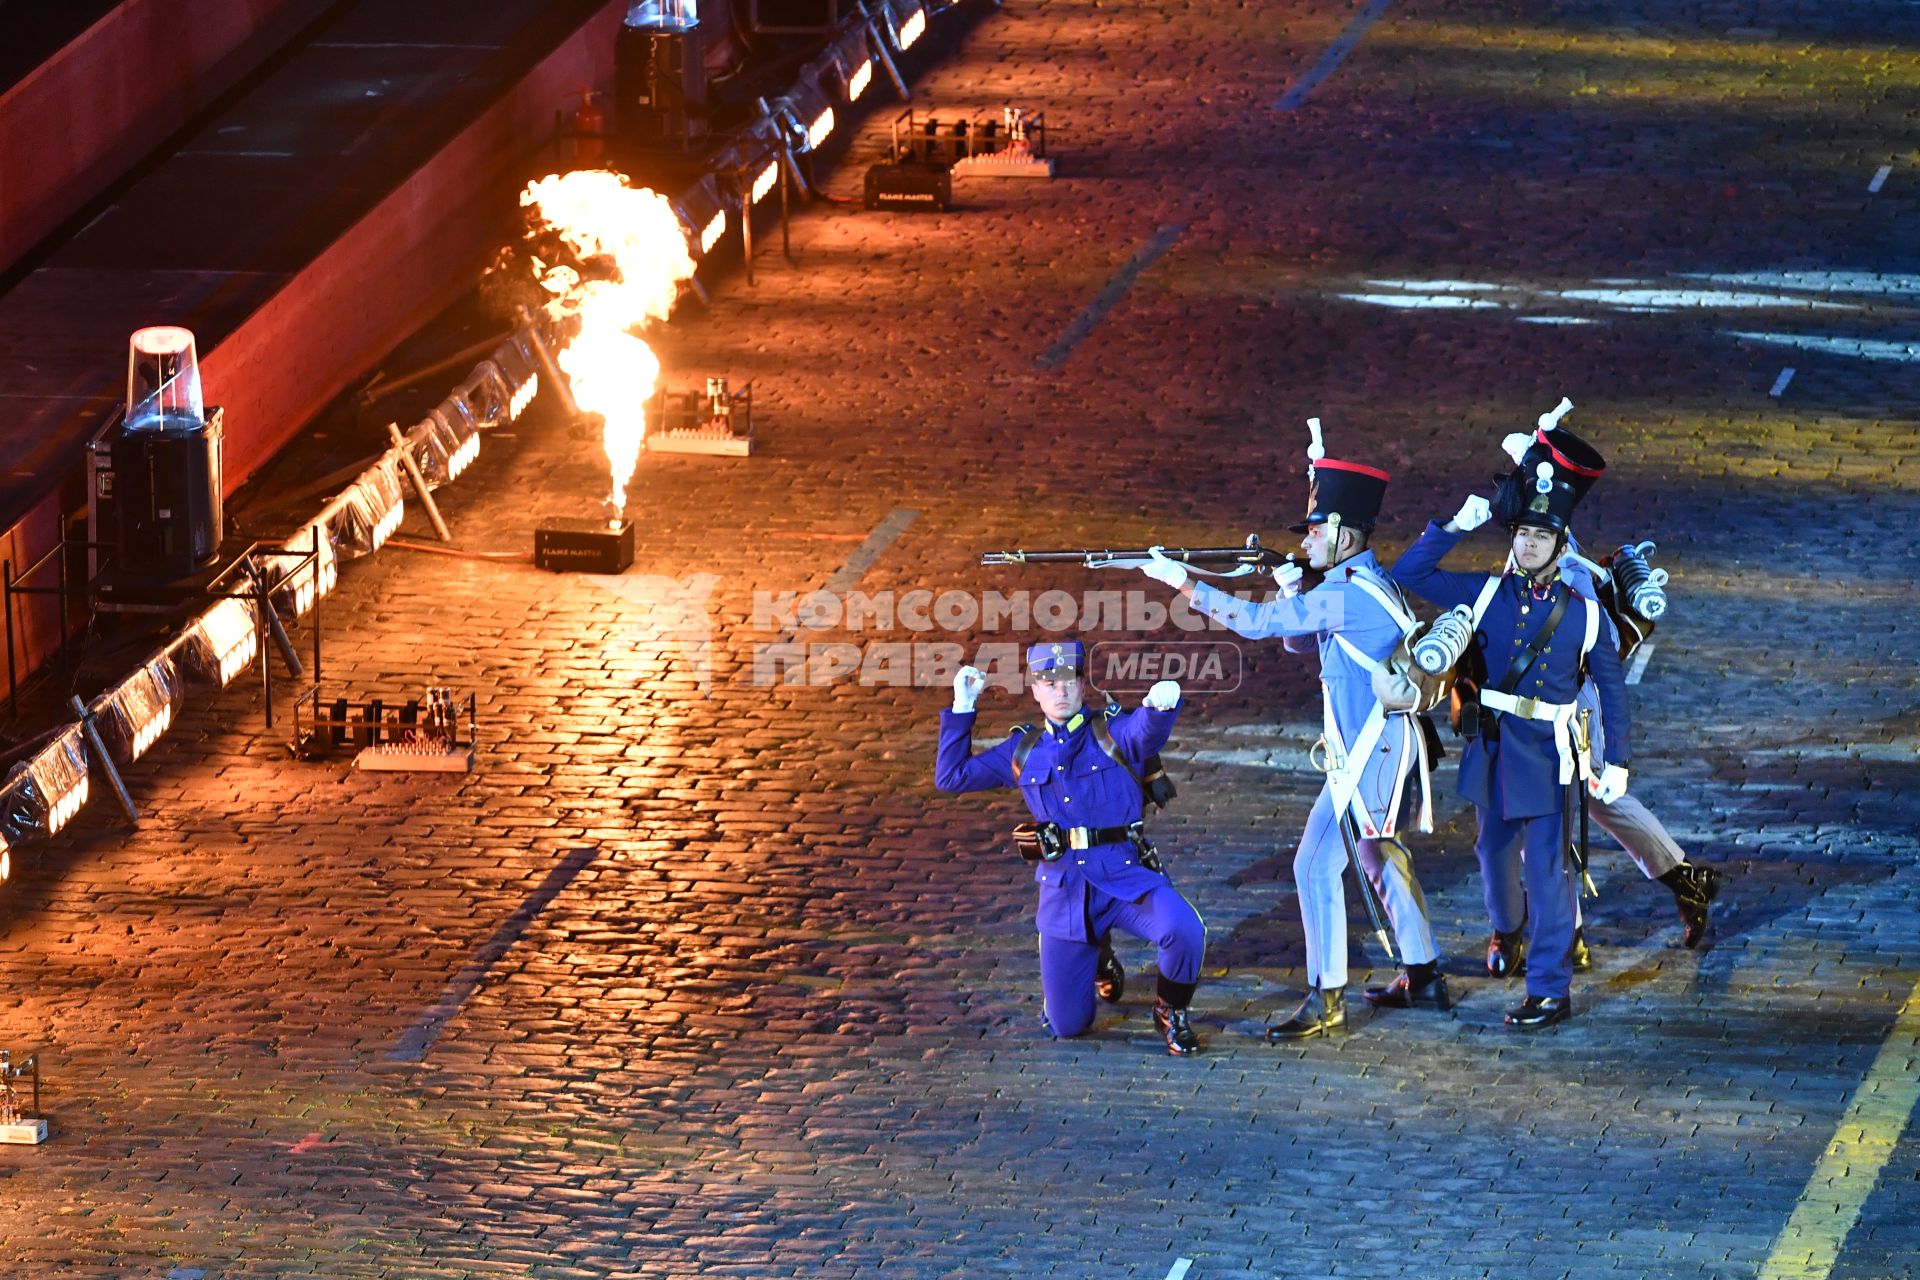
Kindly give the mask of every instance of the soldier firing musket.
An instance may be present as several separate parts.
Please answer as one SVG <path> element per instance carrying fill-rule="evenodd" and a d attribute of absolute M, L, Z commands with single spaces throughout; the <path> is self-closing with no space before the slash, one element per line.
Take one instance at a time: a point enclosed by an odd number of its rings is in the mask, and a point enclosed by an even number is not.
<path fill-rule="evenodd" d="M 1429 1001 L 1444 1010 L 1451 1006 L 1419 883 L 1398 832 L 1408 816 L 1428 830 L 1426 738 L 1414 715 L 1384 705 L 1375 681 L 1416 626 L 1410 609 L 1367 545 L 1390 477 L 1371 466 L 1324 457 L 1318 419 L 1312 419 L 1308 472 L 1310 490 L 1305 518 L 1291 528 L 1301 535 L 1306 567 L 1250 542 L 1245 555 L 1258 550 L 1280 590 L 1275 598 L 1256 605 L 1193 579 L 1210 566 L 1179 549 L 1151 548 L 1141 571 L 1189 597 L 1192 607 L 1248 638 L 1280 637 L 1291 652 L 1317 652 L 1321 665 L 1323 736 L 1314 753 L 1328 776 L 1308 818 L 1293 864 L 1304 929 L 1309 991 L 1289 1018 L 1267 1029 L 1268 1040 L 1281 1043 L 1346 1030 L 1347 938 L 1344 869 L 1351 863 L 1386 953 L 1389 921 L 1405 968 L 1388 986 L 1368 988 L 1364 998 L 1378 1008 L 1409 1008 Z M 1318 586 L 1302 589 L 1307 567 L 1325 574 Z"/>

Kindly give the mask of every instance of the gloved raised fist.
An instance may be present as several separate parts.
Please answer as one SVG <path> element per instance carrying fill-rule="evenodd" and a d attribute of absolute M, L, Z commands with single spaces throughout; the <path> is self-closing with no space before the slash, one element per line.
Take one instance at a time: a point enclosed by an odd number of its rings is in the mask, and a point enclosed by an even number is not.
<path fill-rule="evenodd" d="M 960 713 L 969 713 L 975 710 L 978 698 L 986 686 L 986 678 L 982 672 L 972 666 L 962 666 L 954 678 L 954 695 L 952 709 Z"/>
<path fill-rule="evenodd" d="M 1164 711 L 1174 709 L 1180 702 L 1181 688 L 1177 681 L 1161 680 L 1151 686 L 1143 699 L 1143 705 L 1148 708 Z"/>
<path fill-rule="evenodd" d="M 1626 795 L 1628 788 L 1628 770 L 1625 766 L 1607 764 L 1597 779 L 1589 779 L 1589 792 L 1604 805 L 1614 803 Z"/>
<path fill-rule="evenodd" d="M 1455 528 L 1463 532 L 1470 531 L 1485 523 L 1491 516 L 1491 508 L 1488 500 L 1478 495 L 1471 495 L 1465 501 L 1451 522 Z"/>
<path fill-rule="evenodd" d="M 1151 559 L 1140 568 L 1146 576 L 1175 590 L 1182 588 L 1187 581 L 1188 573 L 1186 566 L 1167 558 L 1163 553 L 1163 548 L 1156 546 L 1149 548 Z"/>
<path fill-rule="evenodd" d="M 1290 559 L 1276 566 L 1273 575 L 1283 595 L 1289 597 L 1299 594 L 1304 573 L 1303 569 Z"/>
<path fill-rule="evenodd" d="M 1512 460 L 1515 466 L 1520 465 L 1525 454 L 1532 444 L 1534 437 L 1528 433 L 1511 433 L 1503 438 L 1501 448 Z"/>

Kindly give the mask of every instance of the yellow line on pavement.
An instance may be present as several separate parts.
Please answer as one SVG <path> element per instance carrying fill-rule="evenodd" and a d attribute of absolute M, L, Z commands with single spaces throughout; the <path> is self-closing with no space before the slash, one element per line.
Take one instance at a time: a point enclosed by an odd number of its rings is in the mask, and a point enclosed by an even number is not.
<path fill-rule="evenodd" d="M 1920 1050 L 1920 983 L 1916 983 L 1813 1174 L 1800 1200 L 1757 1275 L 1757 1280 L 1825 1280 L 1920 1098 L 1920 1074 L 1912 1070 L 1915 1057 Z"/>

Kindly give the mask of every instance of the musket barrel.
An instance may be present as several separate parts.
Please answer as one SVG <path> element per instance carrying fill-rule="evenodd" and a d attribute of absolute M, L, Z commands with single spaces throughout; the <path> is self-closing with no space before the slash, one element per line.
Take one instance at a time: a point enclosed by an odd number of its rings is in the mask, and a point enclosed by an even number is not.
<path fill-rule="evenodd" d="M 1073 563 L 1093 565 L 1135 561 L 1143 563 L 1151 559 L 1153 551 L 1150 547 L 1109 549 L 1072 549 L 987 551 L 981 557 L 981 565 L 997 565 L 1043 563 Z M 1160 553 L 1170 560 L 1197 565 L 1267 565 L 1282 558 L 1268 550 L 1257 547 L 1160 548 Z"/>

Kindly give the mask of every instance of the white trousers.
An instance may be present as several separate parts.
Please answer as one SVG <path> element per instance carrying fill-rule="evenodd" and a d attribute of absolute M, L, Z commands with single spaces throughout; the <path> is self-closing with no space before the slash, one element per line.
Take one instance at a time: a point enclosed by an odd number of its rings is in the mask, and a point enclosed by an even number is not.
<path fill-rule="evenodd" d="M 1616 839 L 1649 879 L 1656 879 L 1686 862 L 1686 856 L 1662 824 L 1633 793 L 1611 804 L 1604 804 L 1589 797 L 1590 819 Z M 1597 692 L 1590 680 L 1581 686 L 1577 705 L 1590 712 L 1594 744 L 1594 766 L 1597 773 L 1600 766 L 1605 734 Z"/>
<path fill-rule="evenodd" d="M 1309 986 L 1321 988 L 1341 987 L 1347 984 L 1347 911 L 1343 875 L 1350 861 L 1336 821 L 1328 788 L 1324 786 L 1312 809 L 1294 860 L 1294 873 L 1303 926 Z M 1399 841 L 1357 840 L 1358 857 L 1381 900 L 1404 965 L 1428 963 L 1438 959 L 1424 895 L 1404 846 Z"/>

